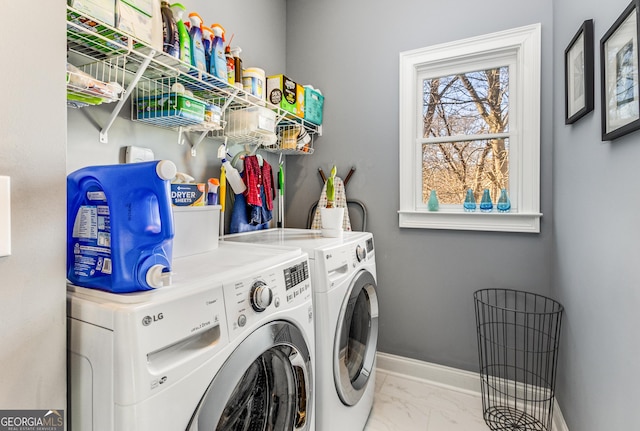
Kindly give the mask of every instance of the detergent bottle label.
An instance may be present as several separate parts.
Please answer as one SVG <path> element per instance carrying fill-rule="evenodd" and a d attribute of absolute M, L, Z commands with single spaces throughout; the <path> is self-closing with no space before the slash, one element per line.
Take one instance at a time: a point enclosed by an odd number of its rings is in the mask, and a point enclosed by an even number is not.
<path fill-rule="evenodd" d="M 87 192 L 87 198 L 90 203 L 96 202 L 96 205 L 81 205 L 77 212 L 73 227 L 73 233 L 74 275 L 81 277 L 92 277 L 100 275 L 109 275 L 112 271 L 111 248 L 111 227 L 110 216 L 104 192 Z"/>

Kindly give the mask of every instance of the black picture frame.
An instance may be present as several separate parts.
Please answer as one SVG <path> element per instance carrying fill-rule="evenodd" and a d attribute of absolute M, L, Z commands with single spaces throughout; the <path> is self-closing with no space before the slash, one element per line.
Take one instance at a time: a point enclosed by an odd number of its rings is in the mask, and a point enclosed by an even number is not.
<path fill-rule="evenodd" d="M 594 28 L 592 19 L 585 20 L 570 42 L 565 50 L 565 124 L 572 124 L 594 109 Z"/>
<path fill-rule="evenodd" d="M 640 128 L 640 85 L 638 73 L 639 55 L 638 48 L 639 34 L 638 27 L 639 19 L 640 0 L 633 0 L 622 13 L 602 38 L 600 44 L 601 66 L 601 124 L 603 141 L 610 141 L 625 135 Z"/>

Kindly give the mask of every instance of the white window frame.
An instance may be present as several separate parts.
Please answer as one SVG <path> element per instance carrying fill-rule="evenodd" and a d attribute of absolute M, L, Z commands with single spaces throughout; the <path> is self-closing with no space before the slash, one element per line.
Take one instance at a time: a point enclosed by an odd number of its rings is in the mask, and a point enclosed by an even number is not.
<path fill-rule="evenodd" d="M 540 233 L 540 104 L 541 24 L 534 24 L 523 27 L 400 53 L 399 130 L 399 157 L 400 191 L 399 226 L 403 228 L 422 228 Z M 422 199 L 422 80 L 428 77 L 432 78 L 485 69 L 493 65 L 509 65 L 509 187 L 512 210 L 507 213 L 466 212 L 459 206 L 442 205 L 439 211 L 428 211 Z"/>

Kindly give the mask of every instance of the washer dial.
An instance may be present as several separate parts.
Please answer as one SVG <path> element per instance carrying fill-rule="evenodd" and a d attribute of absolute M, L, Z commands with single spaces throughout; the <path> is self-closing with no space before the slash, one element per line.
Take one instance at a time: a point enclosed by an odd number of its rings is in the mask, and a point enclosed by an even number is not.
<path fill-rule="evenodd" d="M 256 312 L 261 312 L 265 310 L 272 303 L 273 299 L 273 293 L 271 289 L 265 282 L 259 280 L 254 282 L 251 288 L 250 301 L 253 308 Z"/>

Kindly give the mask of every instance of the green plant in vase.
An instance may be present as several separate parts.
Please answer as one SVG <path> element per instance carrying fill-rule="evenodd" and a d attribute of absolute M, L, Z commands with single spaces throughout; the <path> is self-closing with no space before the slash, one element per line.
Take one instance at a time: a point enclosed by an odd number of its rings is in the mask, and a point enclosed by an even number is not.
<path fill-rule="evenodd" d="M 334 182 L 337 170 L 336 166 L 334 165 L 330 173 L 330 175 L 327 179 L 326 190 L 327 203 L 326 208 L 334 208 L 335 198 L 335 187 Z"/>

